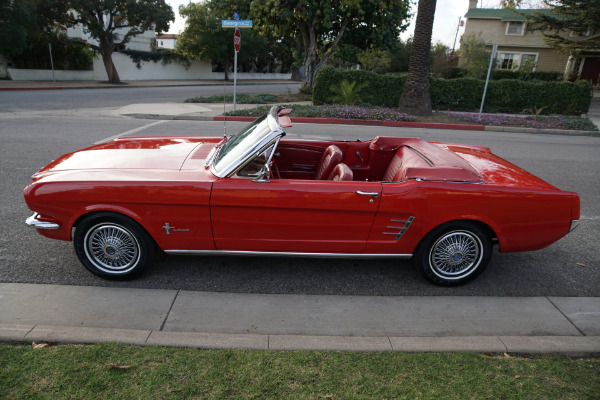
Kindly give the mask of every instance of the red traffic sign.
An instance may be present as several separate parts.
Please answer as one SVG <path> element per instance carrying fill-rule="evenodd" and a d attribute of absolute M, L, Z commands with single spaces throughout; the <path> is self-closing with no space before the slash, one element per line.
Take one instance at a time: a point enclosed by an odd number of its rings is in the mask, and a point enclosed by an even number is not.
<path fill-rule="evenodd" d="M 238 52 L 239 52 L 241 45 L 241 35 L 240 30 L 236 27 L 234 35 L 234 43 L 235 51 Z"/>

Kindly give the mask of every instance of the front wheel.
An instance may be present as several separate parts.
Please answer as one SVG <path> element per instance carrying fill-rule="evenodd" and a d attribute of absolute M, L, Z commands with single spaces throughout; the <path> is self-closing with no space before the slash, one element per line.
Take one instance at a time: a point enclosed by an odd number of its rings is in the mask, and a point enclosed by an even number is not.
<path fill-rule="evenodd" d="M 98 213 L 90 216 L 78 224 L 74 237 L 74 245 L 77 256 L 84 266 L 91 272 L 98 276 L 108 279 L 117 280 L 132 279 L 140 275 L 146 267 L 150 265 L 156 248 L 153 241 L 142 227 L 132 220 L 122 215 L 109 213 Z"/>
<path fill-rule="evenodd" d="M 492 253 L 492 245 L 490 237 L 476 225 L 465 222 L 457 222 L 443 225 L 435 229 L 424 238 L 417 250 L 415 260 L 417 268 L 430 282 L 443 286 L 455 286 L 468 282 L 481 274 L 490 261 Z"/>

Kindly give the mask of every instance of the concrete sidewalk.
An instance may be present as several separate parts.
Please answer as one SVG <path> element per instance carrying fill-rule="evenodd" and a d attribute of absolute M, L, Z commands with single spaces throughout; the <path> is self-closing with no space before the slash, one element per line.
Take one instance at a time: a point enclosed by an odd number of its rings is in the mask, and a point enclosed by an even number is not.
<path fill-rule="evenodd" d="M 0 340 L 71 343 L 115 342 L 139 345 L 179 346 L 205 348 L 229 348 L 275 350 L 301 350 L 444 352 L 452 351 L 585 354 L 600 354 L 600 298 L 528 297 L 405 297 L 278 295 L 193 292 L 188 291 L 0 283 Z"/>

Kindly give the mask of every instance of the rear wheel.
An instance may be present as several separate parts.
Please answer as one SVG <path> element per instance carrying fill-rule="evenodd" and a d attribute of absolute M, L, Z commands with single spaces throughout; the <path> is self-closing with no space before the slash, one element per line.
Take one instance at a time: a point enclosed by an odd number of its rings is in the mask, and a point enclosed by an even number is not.
<path fill-rule="evenodd" d="M 492 253 L 492 245 L 490 237 L 481 229 L 474 224 L 466 222 L 455 222 L 440 226 L 427 235 L 420 244 L 415 256 L 416 266 L 429 282 L 444 286 L 455 286 L 468 282 L 481 274 L 490 261 Z"/>
<path fill-rule="evenodd" d="M 77 256 L 84 266 L 94 274 L 107 279 L 119 280 L 132 279 L 138 276 L 151 264 L 156 247 L 152 239 L 141 226 L 129 218 L 122 215 L 110 213 L 98 213 L 88 217 L 78 224 L 74 237 L 74 245 Z"/>

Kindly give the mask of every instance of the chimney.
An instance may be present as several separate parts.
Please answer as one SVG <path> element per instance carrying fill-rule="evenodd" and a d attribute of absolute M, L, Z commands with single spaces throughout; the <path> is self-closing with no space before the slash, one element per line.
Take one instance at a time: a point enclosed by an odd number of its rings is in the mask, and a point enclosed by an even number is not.
<path fill-rule="evenodd" d="M 477 8 L 477 0 L 469 0 L 469 9 L 472 9 Z"/>

